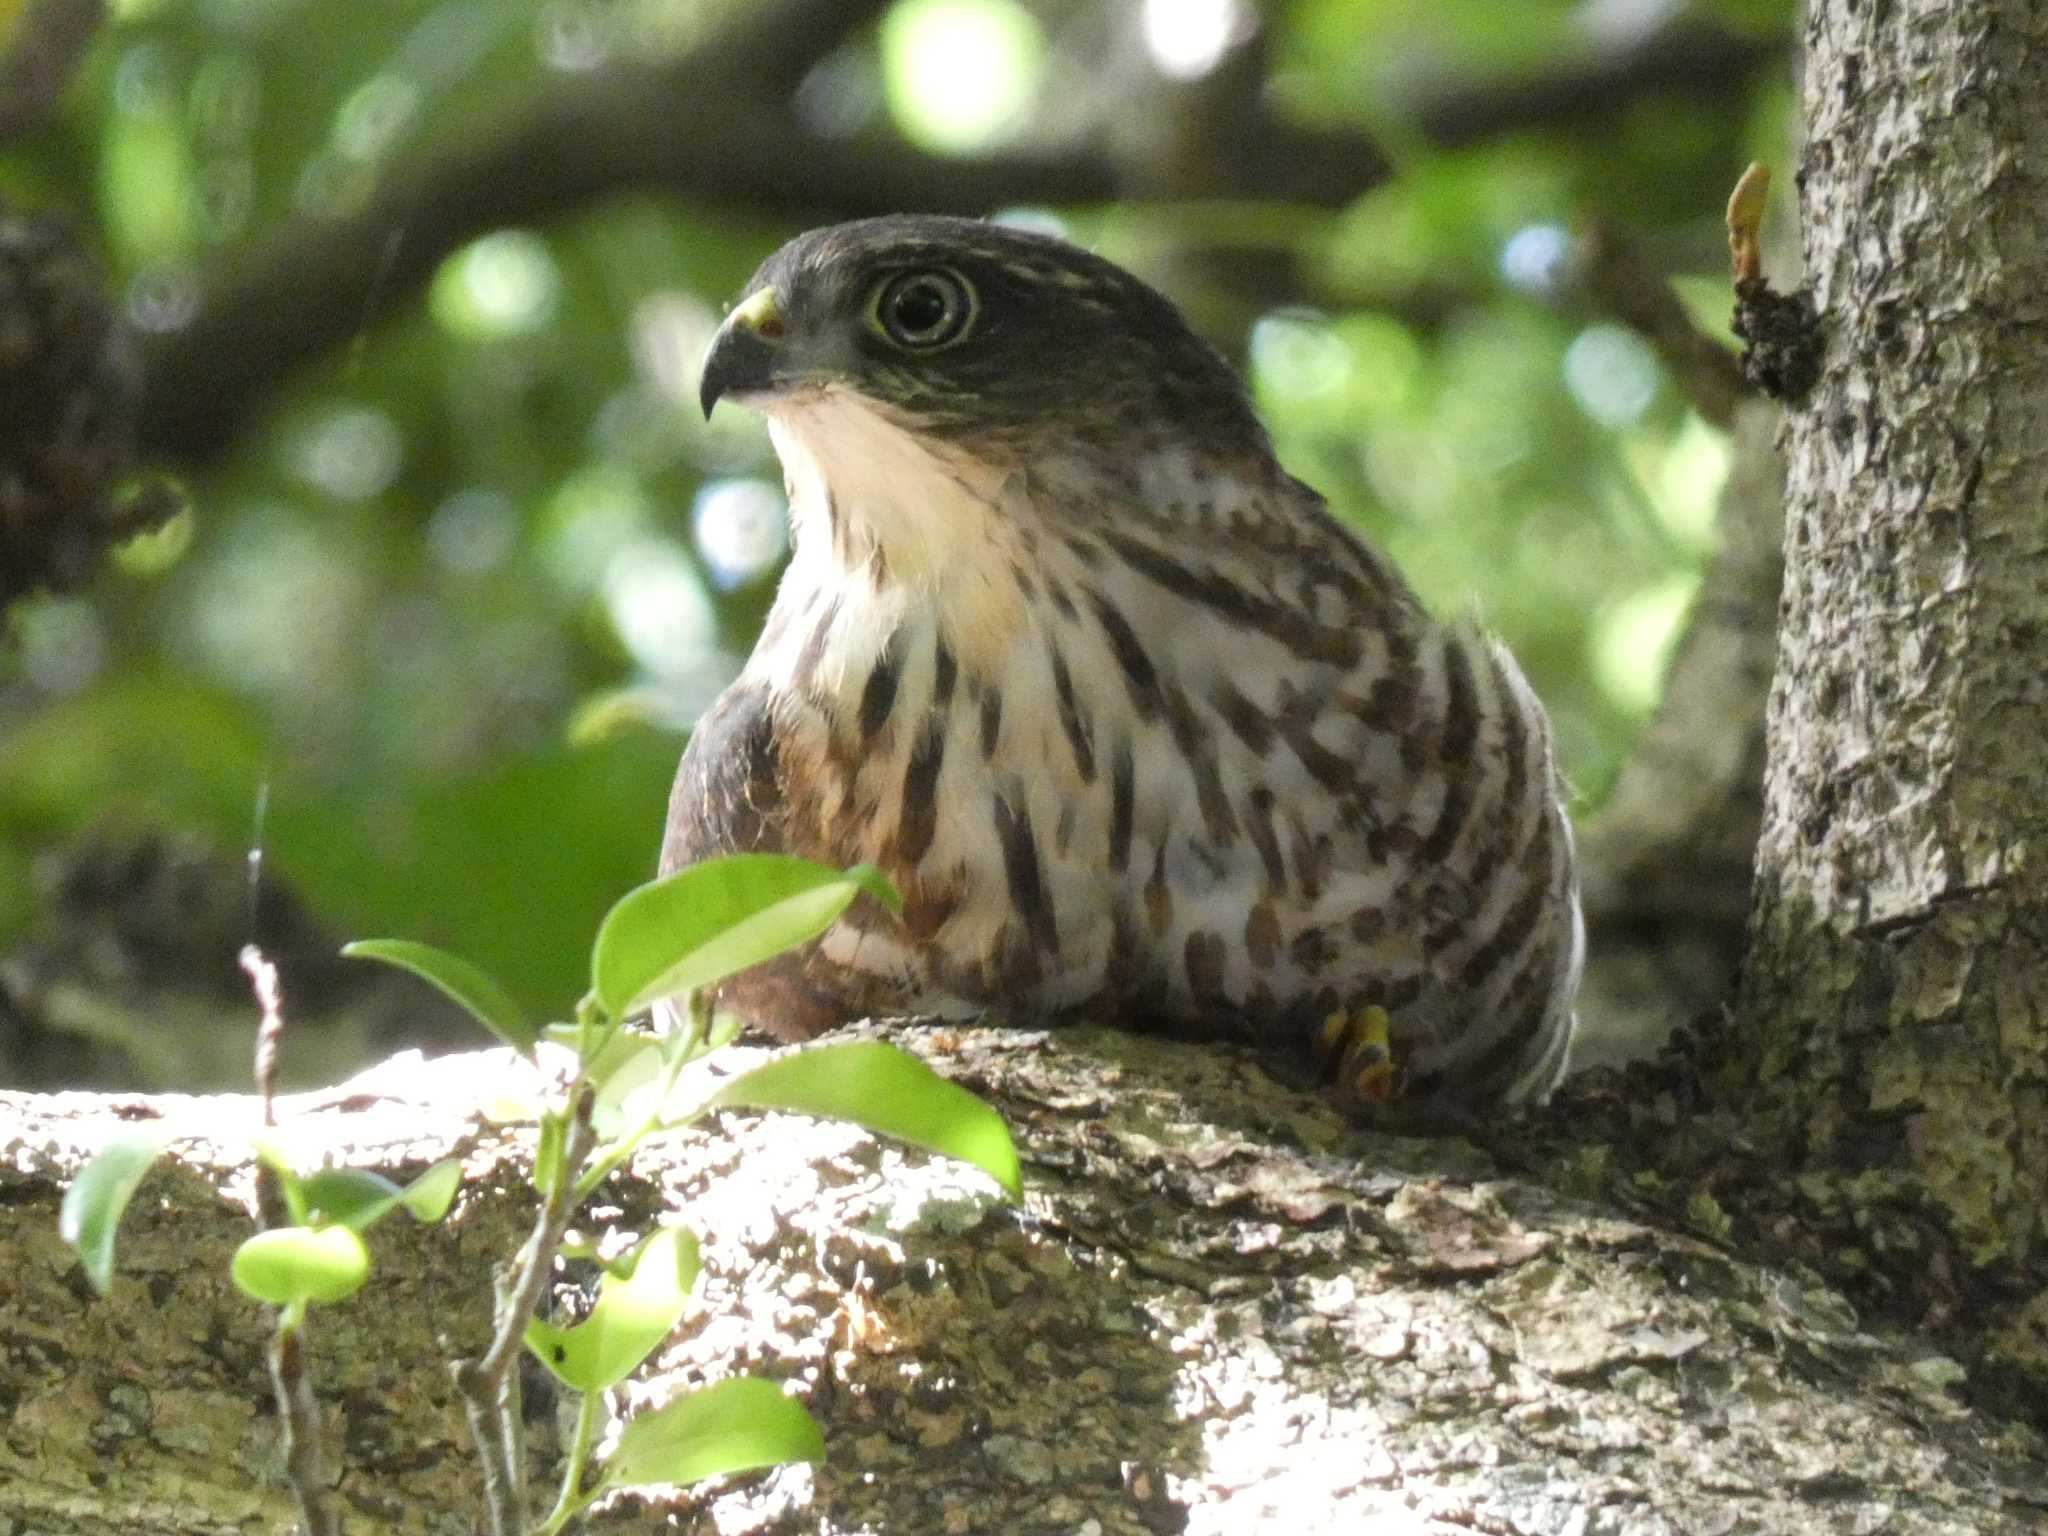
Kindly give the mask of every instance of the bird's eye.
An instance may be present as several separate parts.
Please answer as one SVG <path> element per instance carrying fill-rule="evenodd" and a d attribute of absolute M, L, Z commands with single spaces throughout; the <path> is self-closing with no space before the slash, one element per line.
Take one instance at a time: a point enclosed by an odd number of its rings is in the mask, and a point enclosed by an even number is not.
<path fill-rule="evenodd" d="M 950 271 L 934 269 L 908 272 L 892 277 L 878 290 L 873 315 L 880 330 L 892 342 L 909 350 L 932 350 L 961 338 L 975 315 L 974 296 L 965 281 Z"/>

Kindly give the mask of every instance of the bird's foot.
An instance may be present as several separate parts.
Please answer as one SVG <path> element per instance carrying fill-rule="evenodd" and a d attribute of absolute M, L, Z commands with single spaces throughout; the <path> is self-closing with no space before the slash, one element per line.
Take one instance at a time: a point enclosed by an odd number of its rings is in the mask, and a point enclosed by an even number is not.
<path fill-rule="evenodd" d="M 1317 1045 L 1327 1068 L 1342 1094 L 1368 1104 L 1385 1104 L 1396 1094 L 1397 1076 L 1390 1043 L 1391 1020 L 1384 1007 L 1369 1005 L 1348 1011 L 1340 1009 L 1328 1015 L 1318 1032 Z"/>

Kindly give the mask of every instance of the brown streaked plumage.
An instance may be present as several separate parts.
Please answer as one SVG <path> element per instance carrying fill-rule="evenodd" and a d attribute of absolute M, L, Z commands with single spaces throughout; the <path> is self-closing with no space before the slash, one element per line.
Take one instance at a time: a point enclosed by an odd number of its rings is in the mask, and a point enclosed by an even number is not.
<path fill-rule="evenodd" d="M 1068 1016 L 1293 1047 L 1350 1095 L 1456 1109 L 1540 1098 L 1565 1068 L 1582 943 L 1572 848 L 1543 713 L 1510 657 L 1487 639 L 1433 622 L 1388 565 L 1277 465 L 1235 375 L 1158 294 L 1118 268 L 1059 240 L 967 220 L 913 217 L 863 221 L 802 236 L 763 265 L 706 357 L 703 404 L 730 397 L 766 413 L 789 487 L 795 553 L 754 656 L 691 737 L 671 801 L 663 868 L 729 850 L 777 848 L 834 864 L 876 861 L 907 897 L 901 924 L 859 907 L 810 948 L 734 980 L 722 999 L 761 1029 L 793 1039 L 866 1014 Z"/>

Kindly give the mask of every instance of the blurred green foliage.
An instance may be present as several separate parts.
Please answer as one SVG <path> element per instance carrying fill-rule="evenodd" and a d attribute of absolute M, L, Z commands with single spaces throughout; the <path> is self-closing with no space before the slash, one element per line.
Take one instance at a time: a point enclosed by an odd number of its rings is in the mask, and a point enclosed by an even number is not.
<path fill-rule="evenodd" d="M 559 1014 L 580 990 L 584 938 L 610 901 L 650 871 L 681 733 L 739 664 L 772 593 L 781 489 L 763 434 L 735 412 L 705 425 L 692 407 L 695 361 L 724 300 L 788 230 L 765 218 L 640 196 L 483 237 L 449 259 L 423 295 L 372 287 L 355 339 L 284 386 L 219 462 L 180 468 L 190 510 L 124 556 L 89 597 L 27 605 L 0 665 L 0 949 L 35 919 L 35 861 L 107 818 L 200 829 L 230 849 L 248 840 L 262 789 L 266 858 L 338 932 L 403 932 L 472 954 L 533 1008 Z M 1440 612 L 1475 611 L 1507 636 L 1555 713 L 1566 770 L 1594 803 L 1655 697 L 1664 650 L 1710 551 L 1724 443 L 1689 411 L 1641 341 L 1575 300 L 1564 277 L 1572 219 L 1593 207 L 1635 230 L 1710 315 L 1725 305 L 1720 205 L 1747 158 L 1782 159 L 1790 95 L 1771 70 L 1717 93 L 1647 94 L 1600 113 L 1506 129 L 1449 149 L 1420 129 L 1432 99 L 1570 67 L 1626 29 L 1699 21 L 1750 34 L 1789 30 L 1791 0 L 1298 0 L 1264 9 L 1274 97 L 1300 118 L 1367 130 L 1395 161 L 1395 177 L 1336 214 L 1251 204 L 1051 210 L 1076 237 L 1169 282 L 1165 252 L 1212 237 L 1292 255 L 1315 307 L 1270 304 L 1217 342 L 1244 359 L 1284 460 L 1387 548 Z M 721 6 L 672 0 L 121 0 L 50 126 L 0 152 L 0 199 L 69 212 L 144 331 L 175 321 L 194 284 L 288 221 L 357 207 L 387 167 L 470 136 L 571 73 L 689 46 Z M 1061 43 L 1089 14 L 1142 20 L 1149 43 L 1199 65 L 1205 33 L 1250 22 L 1223 0 L 903 0 L 826 64 L 835 131 L 895 129 L 942 151 L 989 148 L 1057 119 L 1080 52 Z"/>

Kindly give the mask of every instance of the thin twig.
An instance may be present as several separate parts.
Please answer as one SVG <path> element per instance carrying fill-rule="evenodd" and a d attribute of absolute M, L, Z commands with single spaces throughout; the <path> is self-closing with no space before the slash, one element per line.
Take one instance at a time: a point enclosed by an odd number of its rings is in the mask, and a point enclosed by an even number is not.
<path fill-rule="evenodd" d="M 266 1352 L 275 1396 L 280 1411 L 283 1457 L 288 1481 L 298 1499 L 305 1536 L 340 1536 L 341 1527 L 327 1489 L 319 1412 L 305 1358 L 303 1321 L 297 1328 L 279 1327 L 273 1334 Z"/>
<path fill-rule="evenodd" d="M 1738 404 L 1750 393 L 1735 354 L 1696 327 L 1665 274 L 1648 261 L 1638 246 L 1602 217 L 1588 219 L 1581 241 L 1581 267 L 1588 294 L 1598 306 L 1640 334 L 1654 349 L 1690 403 L 1707 420 L 1726 431 L 1732 426 Z"/>
<path fill-rule="evenodd" d="M 320 1415 L 305 1354 L 303 1314 L 280 1309 L 266 1354 L 280 1419 L 281 1449 L 288 1481 L 298 1501 L 305 1536 L 340 1536 L 340 1522 L 328 1493 L 326 1460 Z M 281 986 L 276 968 L 257 945 L 247 944 L 239 953 L 239 963 L 249 978 L 260 1012 L 253 1071 L 266 1127 L 275 1127 L 275 1094 L 284 1027 Z M 258 1226 L 267 1231 L 287 1225 L 289 1216 L 277 1171 L 259 1158 L 257 1172 Z"/>
<path fill-rule="evenodd" d="M 268 1128 L 275 1127 L 275 1093 L 281 1055 L 283 1031 L 281 985 L 276 968 L 256 944 L 243 945 L 238 956 L 240 966 L 249 977 L 261 1015 L 257 1033 L 253 1075 L 262 1108 L 263 1124 Z"/>
<path fill-rule="evenodd" d="M 552 1274 L 555 1255 L 576 1207 L 576 1174 L 597 1140 L 591 1119 L 594 1096 L 585 1088 L 576 1098 L 556 1177 L 527 1240 L 498 1289 L 494 1339 L 482 1358 L 453 1362 L 452 1371 L 482 1468 L 493 1536 L 516 1536 L 524 1524 L 521 1427 L 512 1381 L 527 1322 L 533 1317 Z"/>

